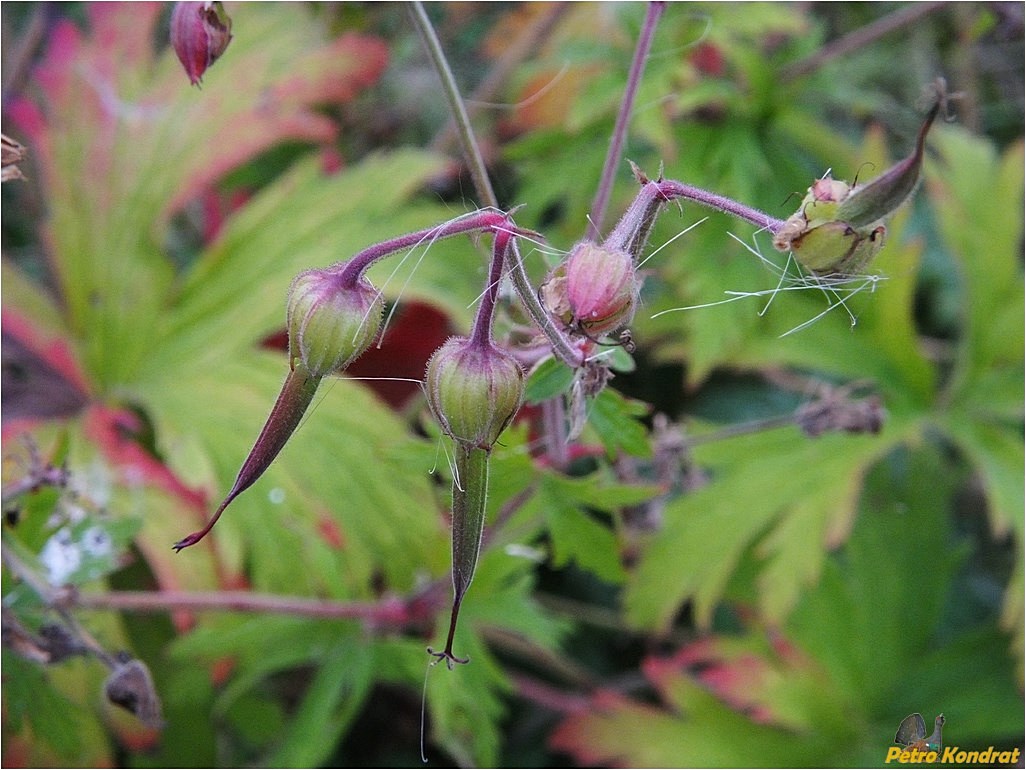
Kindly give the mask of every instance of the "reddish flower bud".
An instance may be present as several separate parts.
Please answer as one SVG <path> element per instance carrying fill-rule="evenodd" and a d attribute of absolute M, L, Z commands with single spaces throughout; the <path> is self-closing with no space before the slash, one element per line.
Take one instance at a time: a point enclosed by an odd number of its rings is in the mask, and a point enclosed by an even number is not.
<path fill-rule="evenodd" d="M 312 376 L 325 376 L 345 367 L 361 355 L 375 341 L 381 325 L 384 302 L 382 295 L 364 278 L 360 278 L 355 286 L 348 288 L 344 286 L 339 273 L 322 269 L 315 269 L 299 274 L 290 287 L 287 315 L 287 324 L 289 339 L 290 365 L 300 358 Z"/>
<path fill-rule="evenodd" d="M 522 402 L 524 388 L 522 371 L 515 358 L 490 343 L 478 343 L 463 337 L 453 337 L 437 350 L 428 363 L 426 379 L 428 403 L 445 433 L 463 445 L 489 450 L 517 413 Z"/>
<path fill-rule="evenodd" d="M 577 245 L 563 263 L 555 269 L 541 289 L 543 302 L 552 314 L 561 319 L 570 327 L 595 336 L 606 334 L 629 323 L 633 316 L 638 294 L 638 285 L 634 263 L 629 253 L 586 241 Z"/>
<path fill-rule="evenodd" d="M 173 10 L 171 20 L 171 43 L 192 84 L 198 84 L 206 70 L 223 54 L 232 38 L 231 31 L 231 20 L 219 2 L 177 2 Z"/>

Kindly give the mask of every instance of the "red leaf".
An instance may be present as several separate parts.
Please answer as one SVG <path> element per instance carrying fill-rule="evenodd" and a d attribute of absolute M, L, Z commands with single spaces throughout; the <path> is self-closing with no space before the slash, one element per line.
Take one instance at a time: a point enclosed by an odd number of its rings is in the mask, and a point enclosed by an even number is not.
<path fill-rule="evenodd" d="M 121 472 L 123 483 L 129 486 L 145 484 L 159 488 L 180 498 L 183 503 L 202 514 L 208 503 L 206 494 L 203 490 L 190 487 L 180 480 L 177 475 L 144 448 L 135 437 L 143 430 L 139 417 L 132 412 L 96 404 L 89 409 L 84 419 L 84 431 L 86 436 L 101 448 L 113 467 Z"/>

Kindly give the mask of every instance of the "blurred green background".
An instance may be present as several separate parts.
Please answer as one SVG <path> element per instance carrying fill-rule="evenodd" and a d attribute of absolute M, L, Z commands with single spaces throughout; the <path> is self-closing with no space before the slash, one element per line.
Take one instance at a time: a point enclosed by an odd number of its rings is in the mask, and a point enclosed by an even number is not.
<path fill-rule="evenodd" d="M 532 406 L 494 452 L 486 548 L 462 613 L 456 648 L 471 664 L 428 672 L 425 746 L 430 763 L 497 766 L 881 766 L 901 719 L 945 713 L 944 744 L 967 749 L 1023 747 L 1023 13 L 1022 4 L 672 4 L 661 19 L 631 122 L 624 158 L 786 219 L 816 177 L 868 180 L 911 151 L 926 106 L 923 87 L 945 76 L 954 120 L 931 131 L 921 190 L 889 225 L 887 244 L 869 272 L 832 292 L 797 287 L 794 269 L 753 226 L 688 205 L 667 207 L 652 236 L 632 359 L 593 403 L 569 467 L 554 469 L 538 450 L 540 419 Z M 477 206 L 438 84 L 404 6 L 396 4 L 227 4 L 235 39 L 194 89 L 167 44 L 170 4 L 24 3 L 3 6 L 3 132 L 27 148 L 20 180 L 3 183 L 3 764 L 10 766 L 418 766 L 426 645 L 439 646 L 449 614 L 448 465 L 416 385 L 355 378 L 421 377 L 427 356 L 452 332 L 465 332 L 487 271 L 487 244 L 463 237 L 386 262 L 371 272 L 396 311 L 381 345 L 329 388 L 268 474 L 232 506 L 206 543 L 176 555 L 169 546 L 199 525 L 231 484 L 273 402 L 288 365 L 281 348 L 286 290 L 297 271 L 342 260 L 374 242 L 445 221 Z M 428 9 L 464 94 L 502 205 L 548 242 L 524 255 L 535 282 L 582 236 L 646 6 L 642 4 L 430 4 Z M 886 417 L 878 434 L 805 436 L 789 417 L 796 409 L 849 393 L 880 398 Z M 163 717 L 162 731 L 110 703 L 103 691 L 129 658 L 146 663 Z M 637 192 L 625 159 L 618 172 L 607 229 Z M 762 296 L 651 317 L 660 311 L 721 302 L 728 291 Z M 110 658 L 76 654 L 85 634 Z M 32 483 L 62 465 L 67 484 Z"/>

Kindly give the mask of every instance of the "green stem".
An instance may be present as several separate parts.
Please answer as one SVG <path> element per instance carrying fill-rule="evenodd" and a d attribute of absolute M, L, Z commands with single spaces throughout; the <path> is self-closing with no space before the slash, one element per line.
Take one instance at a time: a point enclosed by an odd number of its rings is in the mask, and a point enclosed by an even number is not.
<path fill-rule="evenodd" d="M 451 669 L 453 663 L 468 663 L 470 658 L 457 658 L 452 650 L 459 613 L 463 598 L 472 581 L 479 556 L 484 526 L 488 483 L 488 467 L 489 451 L 457 442 L 455 446 L 455 473 L 452 490 L 452 578 L 454 593 L 449 630 L 445 649 L 441 652 L 428 651 L 433 655 L 445 661 Z"/>

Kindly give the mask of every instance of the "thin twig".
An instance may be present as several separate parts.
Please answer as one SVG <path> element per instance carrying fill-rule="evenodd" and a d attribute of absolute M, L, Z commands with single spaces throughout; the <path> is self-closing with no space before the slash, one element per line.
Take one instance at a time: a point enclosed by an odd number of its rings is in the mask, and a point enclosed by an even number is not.
<path fill-rule="evenodd" d="M 467 113 L 471 119 L 484 108 L 486 102 L 491 102 L 514 70 L 550 35 L 556 24 L 569 7 L 567 2 L 556 2 L 548 4 L 547 8 L 532 19 L 527 26 L 508 46 L 482 81 L 466 99 Z M 436 135 L 430 146 L 432 150 L 443 151 L 456 136 L 456 122 L 451 118 L 443 130 Z"/>
<path fill-rule="evenodd" d="M 790 81 L 811 73 L 834 59 L 862 49 L 879 39 L 910 24 L 948 5 L 943 2 L 922 2 L 909 4 L 825 45 L 811 55 L 788 66 L 781 71 L 780 76 L 781 81 Z"/>
<path fill-rule="evenodd" d="M 454 76 L 442 49 L 440 42 L 421 2 L 417 0 L 410 5 L 412 18 L 421 36 L 433 64 L 441 79 L 443 88 L 447 98 L 458 135 L 476 190 L 482 205 L 498 208 L 498 201 L 492 186 L 478 145 L 474 136 L 467 111 Z"/>
<path fill-rule="evenodd" d="M 113 671 L 119 664 L 78 621 L 68 610 L 64 600 L 65 592 L 54 588 L 19 557 L 7 543 L 0 541 L 0 551 L 4 565 L 16 576 L 29 586 L 45 604 L 59 615 L 68 629 L 83 645 L 109 668 Z"/>
<path fill-rule="evenodd" d="M 600 237 L 616 171 L 626 138 L 627 127 L 658 22 L 665 8 L 665 2 L 657 0 L 649 4 L 641 33 L 638 40 L 624 93 L 605 160 L 599 186 L 592 204 L 589 220 L 589 236 L 597 241 Z"/>
<path fill-rule="evenodd" d="M 445 600 L 424 602 L 421 594 L 411 601 L 397 598 L 374 602 L 343 602 L 302 597 L 237 591 L 192 592 L 165 590 L 161 591 L 116 591 L 101 593 L 80 593 L 71 598 L 75 605 L 83 609 L 131 611 L 149 613 L 161 613 L 184 609 L 193 610 L 215 610 L 239 612 L 262 612 L 295 615 L 317 618 L 346 619 L 360 619 L 391 626 L 402 626 L 431 618 Z"/>

